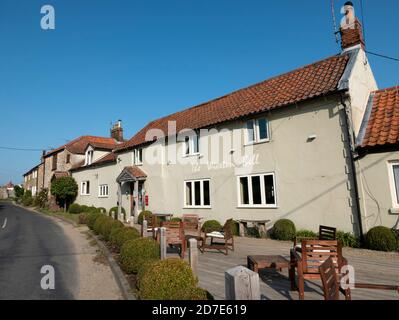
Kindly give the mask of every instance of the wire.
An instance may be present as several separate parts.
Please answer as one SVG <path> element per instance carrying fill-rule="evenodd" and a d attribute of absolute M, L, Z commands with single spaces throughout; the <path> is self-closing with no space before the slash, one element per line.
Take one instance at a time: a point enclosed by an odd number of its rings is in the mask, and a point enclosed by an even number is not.
<path fill-rule="evenodd" d="M 337 45 L 338 44 L 339 44 L 338 32 L 336 19 L 334 5 L 334 0 L 331 0 L 331 8 L 333 23 L 334 33 Z"/>
<path fill-rule="evenodd" d="M 376 56 L 387 59 L 399 62 L 399 58 L 396 58 L 380 54 L 368 51 L 365 52 L 368 53 L 368 54 Z"/>
<path fill-rule="evenodd" d="M 365 25 L 364 17 L 364 13 L 363 0 L 360 0 L 360 4 L 361 12 L 362 21 L 363 37 L 364 41 L 366 41 Z"/>
<path fill-rule="evenodd" d="M 24 148 L 20 148 L 6 147 L 0 146 L 0 149 L 7 150 L 20 151 L 24 151 L 37 152 L 45 150 L 43 149 L 36 149 Z"/>

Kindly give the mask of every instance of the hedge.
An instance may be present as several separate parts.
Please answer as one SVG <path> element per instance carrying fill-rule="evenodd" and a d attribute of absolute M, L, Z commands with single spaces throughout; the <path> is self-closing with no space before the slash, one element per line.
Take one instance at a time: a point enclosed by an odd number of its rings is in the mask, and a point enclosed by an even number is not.
<path fill-rule="evenodd" d="M 290 241 L 294 239 L 296 235 L 296 231 L 295 224 L 290 220 L 286 219 L 282 219 L 277 221 L 276 222 L 272 230 L 271 235 L 273 239 L 285 241 Z"/>
<path fill-rule="evenodd" d="M 83 212 L 83 211 L 80 205 L 76 203 L 74 203 L 70 205 L 68 209 L 68 212 L 72 214 L 78 214 Z"/>
<path fill-rule="evenodd" d="M 116 215 L 118 215 L 118 207 L 114 207 L 109 210 L 109 216 L 113 217 L 113 218 L 117 219 L 120 218 Z M 126 217 L 126 211 L 122 206 L 121 209 L 122 213 L 124 216 L 125 219 Z"/>
<path fill-rule="evenodd" d="M 221 231 L 223 227 L 218 221 L 214 220 L 208 220 L 210 221 L 206 221 L 202 226 L 202 231 L 206 233 L 210 233 L 216 231 Z"/>
<path fill-rule="evenodd" d="M 368 232 L 365 240 L 366 248 L 373 250 L 382 251 L 394 251 L 398 250 L 398 240 L 394 231 L 386 227 L 380 226 L 370 229 Z"/>
<path fill-rule="evenodd" d="M 134 228 L 128 227 L 123 227 L 123 228 L 112 230 L 110 234 L 109 239 L 110 243 L 118 250 L 121 250 L 122 247 L 127 241 L 134 240 L 140 237 L 140 234 L 138 230 Z"/>
<path fill-rule="evenodd" d="M 148 219 L 152 216 L 152 212 L 150 211 L 144 211 L 140 212 L 140 213 L 138 217 L 138 224 L 141 225 L 143 224 L 143 221 L 144 219 L 148 221 Z"/>

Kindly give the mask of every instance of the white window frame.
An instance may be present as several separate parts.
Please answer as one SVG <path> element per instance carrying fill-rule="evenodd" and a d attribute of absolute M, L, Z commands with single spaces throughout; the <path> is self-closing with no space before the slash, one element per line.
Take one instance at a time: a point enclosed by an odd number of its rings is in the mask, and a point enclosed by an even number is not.
<path fill-rule="evenodd" d="M 101 198 L 108 198 L 109 196 L 109 185 L 107 184 L 102 184 L 98 186 L 98 197 Z"/>
<path fill-rule="evenodd" d="M 81 187 L 80 191 L 81 196 L 90 196 L 90 184 L 91 184 L 89 180 L 85 181 L 82 181 L 81 183 Z M 89 182 L 89 192 L 87 192 L 87 182 Z"/>
<path fill-rule="evenodd" d="M 91 165 L 93 161 L 94 151 L 95 150 L 89 150 L 86 152 L 86 156 L 85 163 L 87 165 Z"/>
<path fill-rule="evenodd" d="M 211 186 L 211 179 L 199 179 L 195 180 L 185 180 L 183 185 L 184 203 L 183 208 L 192 209 L 211 209 L 212 207 Z M 205 180 L 209 182 L 209 196 L 210 204 L 208 205 L 204 205 L 204 184 Z M 195 205 L 195 182 L 200 182 L 200 195 L 201 205 Z M 191 183 L 191 193 L 192 205 L 187 205 L 186 185 L 187 183 Z"/>
<path fill-rule="evenodd" d="M 399 160 L 397 161 L 392 161 L 388 162 L 388 172 L 390 189 L 392 201 L 392 208 L 397 209 L 399 209 L 399 201 L 396 190 L 396 184 L 394 174 L 394 166 L 399 166 Z"/>
<path fill-rule="evenodd" d="M 140 149 L 134 149 L 133 154 L 133 164 L 137 166 L 139 166 L 143 165 L 143 148 L 138 148 Z M 141 151 L 141 162 L 140 159 L 139 155 Z"/>
<path fill-rule="evenodd" d="M 237 176 L 237 198 L 238 208 L 270 208 L 274 209 L 278 208 L 277 190 L 276 183 L 276 176 L 274 172 L 270 172 L 268 173 L 264 173 L 244 175 Z M 266 194 L 264 182 L 265 176 L 272 176 L 273 178 L 274 202 L 274 204 L 266 204 Z M 253 194 L 252 177 L 261 177 L 261 181 L 260 185 L 261 189 L 261 200 L 262 204 L 253 204 Z M 248 178 L 248 190 L 249 204 L 243 204 L 241 198 L 240 179 L 243 178 Z"/>
<path fill-rule="evenodd" d="M 190 135 L 186 136 L 183 142 L 183 157 L 187 157 L 200 155 L 200 138 L 199 134 L 194 134 L 196 135 Z M 195 152 L 194 153 L 195 139 L 197 140 L 197 146 L 198 150 Z M 185 140 L 188 138 L 188 141 Z M 187 154 L 187 150 L 188 148 L 188 152 Z M 188 143 L 188 147 L 187 145 Z"/>
<path fill-rule="evenodd" d="M 245 144 L 248 145 L 270 142 L 270 123 L 268 119 L 263 117 L 264 118 L 259 118 L 246 121 L 245 124 L 245 133 L 246 131 L 245 140 Z M 260 139 L 260 132 L 259 121 L 262 121 L 260 120 L 264 120 L 266 121 L 267 131 L 267 138 L 264 139 Z M 249 135 L 248 123 L 253 122 L 254 134 L 254 140 L 250 142 Z"/>

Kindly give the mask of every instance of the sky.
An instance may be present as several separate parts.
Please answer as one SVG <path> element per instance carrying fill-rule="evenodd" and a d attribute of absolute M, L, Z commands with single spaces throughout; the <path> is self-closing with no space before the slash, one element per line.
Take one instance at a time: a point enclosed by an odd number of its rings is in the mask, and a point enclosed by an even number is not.
<path fill-rule="evenodd" d="M 334 37 L 330 0 L 282 0 L 276 1 L 252 0 L 5 0 L 0 1 L 0 185 L 12 180 L 15 184 L 22 182 L 22 174 L 40 162 L 41 151 L 11 151 L 3 148 L 48 149 L 55 148 L 81 135 L 108 136 L 111 123 L 122 118 L 125 138 L 130 138 L 149 121 L 215 98 L 274 76 L 339 53 L 340 49 Z M 399 45 L 397 33 L 399 29 L 399 2 L 391 0 L 363 0 L 367 50 L 399 58 Z M 380 88 L 399 85 L 399 62 L 368 56 Z M 55 30 L 42 30 L 40 23 L 42 18 L 41 7 L 48 4 L 55 8 Z M 338 23 L 341 18 L 340 9 L 345 1 L 334 0 Z M 360 18 L 360 0 L 353 3 Z"/>

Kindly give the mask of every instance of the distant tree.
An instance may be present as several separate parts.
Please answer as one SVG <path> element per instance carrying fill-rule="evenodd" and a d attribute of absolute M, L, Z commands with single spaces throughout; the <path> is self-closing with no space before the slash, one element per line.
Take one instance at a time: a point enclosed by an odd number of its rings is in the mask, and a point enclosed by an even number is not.
<path fill-rule="evenodd" d="M 15 185 L 14 188 L 15 197 L 18 198 L 22 198 L 22 195 L 23 197 L 25 191 L 24 188 L 18 185 Z"/>
<path fill-rule="evenodd" d="M 73 202 L 77 195 L 78 190 L 78 186 L 76 182 L 73 177 L 62 177 L 52 181 L 51 186 L 51 194 L 56 197 L 57 202 L 62 205 L 63 205 L 64 209 L 65 212 L 68 204 Z"/>

